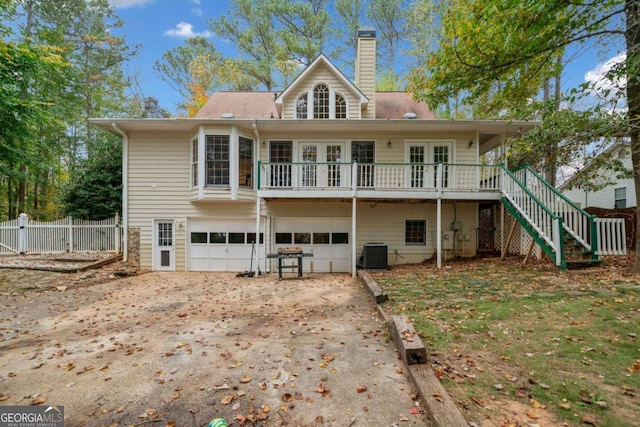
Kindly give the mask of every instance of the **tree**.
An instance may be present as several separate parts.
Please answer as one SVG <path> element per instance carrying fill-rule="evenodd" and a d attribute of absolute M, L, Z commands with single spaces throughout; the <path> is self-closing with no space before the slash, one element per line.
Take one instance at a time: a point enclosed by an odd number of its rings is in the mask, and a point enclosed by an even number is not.
<path fill-rule="evenodd" d="M 44 145 L 38 137 L 39 130 L 51 126 L 58 126 L 58 120 L 51 110 L 50 94 L 34 91 L 32 87 L 34 82 L 39 82 L 44 85 L 57 77 L 68 65 L 62 58 L 60 49 L 50 46 L 32 43 L 28 40 L 6 40 L 0 40 L 0 174 L 3 178 L 1 183 L 6 189 L 6 207 L 3 211 L 7 218 L 16 218 L 19 212 L 24 210 L 26 197 L 26 186 L 29 168 L 41 168 L 45 159 L 37 155 Z M 4 1 L 0 6 L 1 17 L 10 19 L 15 16 L 15 6 Z M 7 37 L 13 33 L 7 26 L 0 25 L 0 35 Z"/>
<path fill-rule="evenodd" d="M 413 72 L 411 78 L 411 86 L 418 99 L 424 100 L 433 106 L 440 105 L 458 91 L 464 92 L 466 100 L 470 101 L 490 94 L 494 103 L 508 102 L 521 108 L 514 109 L 514 116 L 521 118 L 536 118 L 535 113 L 550 111 L 546 109 L 535 111 L 529 101 L 538 94 L 544 79 L 554 75 L 557 59 L 568 45 L 589 43 L 605 46 L 615 38 L 624 38 L 626 45 L 626 59 L 620 66 L 612 68 L 607 77 L 611 80 L 626 78 L 627 110 L 621 122 L 603 115 L 607 109 L 604 105 L 591 109 L 591 114 L 609 126 L 602 126 L 596 135 L 586 127 L 581 128 L 582 134 L 592 137 L 583 142 L 591 142 L 594 138 L 613 137 L 623 135 L 629 138 L 631 148 L 636 196 L 640 201 L 640 81 L 638 77 L 640 69 L 640 2 L 636 0 L 605 0 L 598 2 L 574 1 L 529 2 L 493 0 L 473 0 L 469 1 L 453 1 L 442 19 L 444 34 L 439 50 L 428 54 L 426 66 Z M 570 93 L 566 100 L 570 102 L 587 97 L 595 88 L 584 85 Z M 640 225 L 639 221 L 635 261 L 633 271 L 640 273 Z M 561 138 L 572 136 L 567 132 Z M 549 140 L 541 136 L 540 141 Z"/>
<path fill-rule="evenodd" d="M 68 184 L 64 195 L 65 213 L 73 217 L 90 220 L 100 220 L 112 217 L 121 211 L 122 207 L 122 153 L 119 139 L 106 134 L 104 138 L 100 139 L 101 143 L 95 146 L 93 155 L 80 163 L 75 174 L 75 179 Z"/>
<path fill-rule="evenodd" d="M 407 13 L 402 0 L 369 0 L 366 11 L 367 18 L 374 22 L 379 32 L 380 43 L 379 44 L 380 55 L 379 68 L 382 68 L 391 74 L 395 74 L 395 67 L 400 43 L 405 37 L 404 27 L 406 20 Z"/>
<path fill-rule="evenodd" d="M 232 61 L 236 69 L 241 71 L 238 75 L 246 74 L 267 90 L 273 90 L 280 85 L 281 80 L 287 83 L 300 71 L 301 66 L 307 65 L 321 53 L 329 36 L 329 15 L 326 10 L 327 0 L 231 0 L 229 12 L 217 19 L 210 20 L 209 25 L 213 32 L 229 42 L 238 49 L 238 57 Z"/>
<path fill-rule="evenodd" d="M 357 34 L 362 25 L 365 11 L 365 0 L 334 0 L 334 8 L 340 24 L 336 25 L 337 31 L 337 38 L 342 46 L 336 49 L 335 53 L 347 59 L 343 61 L 352 71 L 354 69 L 356 45 L 357 41 Z M 347 66 L 341 69 L 346 70 Z"/>
<path fill-rule="evenodd" d="M 122 24 L 106 0 L 25 0 L 10 2 L 3 0 L 0 4 L 0 17 L 5 24 L 0 24 L 3 54 L 0 60 L 0 72 L 8 83 L 2 85 L 3 118 L 10 124 L 0 126 L 7 133 L 0 138 L 7 155 L 0 155 L 0 169 L 4 169 L 0 181 L 2 192 L 0 201 L 6 201 L 6 208 L 1 209 L 8 218 L 15 218 L 20 212 L 28 211 L 31 217 L 42 219 L 58 216 L 60 212 L 60 190 L 68 179 L 74 180 L 74 165 L 89 155 L 105 136 L 87 123 L 90 117 L 123 115 L 126 108 L 125 90 L 128 84 L 121 67 L 136 51 L 125 44 L 123 39 L 113 35 Z"/>

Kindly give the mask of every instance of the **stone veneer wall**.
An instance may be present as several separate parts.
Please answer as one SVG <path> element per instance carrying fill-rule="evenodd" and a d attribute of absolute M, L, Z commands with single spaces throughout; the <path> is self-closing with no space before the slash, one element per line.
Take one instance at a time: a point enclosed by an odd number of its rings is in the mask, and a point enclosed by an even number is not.
<path fill-rule="evenodd" d="M 127 232 L 128 242 L 128 257 L 127 262 L 131 267 L 140 268 L 140 228 L 129 228 Z"/>

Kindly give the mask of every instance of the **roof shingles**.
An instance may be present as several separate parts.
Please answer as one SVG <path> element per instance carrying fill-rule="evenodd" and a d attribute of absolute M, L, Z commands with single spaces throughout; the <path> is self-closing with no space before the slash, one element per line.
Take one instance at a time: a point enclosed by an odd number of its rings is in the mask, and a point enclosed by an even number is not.
<path fill-rule="evenodd" d="M 261 119 L 278 118 L 274 92 L 260 91 L 230 91 L 228 92 L 217 92 L 212 95 L 196 116 L 196 118 L 220 118 L 224 115 L 231 113 L 235 119 Z M 431 111 L 425 103 L 414 101 L 410 93 L 402 92 L 375 92 L 376 119 L 402 119 L 406 113 L 414 113 L 417 119 L 437 119 L 436 115 Z"/>

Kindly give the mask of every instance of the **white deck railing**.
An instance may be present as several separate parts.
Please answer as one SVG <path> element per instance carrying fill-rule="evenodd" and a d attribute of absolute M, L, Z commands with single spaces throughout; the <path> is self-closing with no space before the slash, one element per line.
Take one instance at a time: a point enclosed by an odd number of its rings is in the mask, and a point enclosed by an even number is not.
<path fill-rule="evenodd" d="M 598 248 L 596 251 L 596 255 L 626 255 L 627 251 L 626 242 L 626 233 L 624 219 L 616 218 L 594 218 L 598 244 Z"/>
<path fill-rule="evenodd" d="M 594 250 L 594 255 L 626 255 L 626 236 L 624 219 L 602 219 L 590 214 L 577 206 L 565 196 L 547 182 L 529 166 L 514 172 L 515 177 L 537 198 L 555 214 L 562 218 L 563 228 L 587 249 L 591 251 L 594 238 L 597 238 Z"/>
<path fill-rule="evenodd" d="M 546 242 L 555 254 L 556 258 L 555 261 L 556 265 L 560 266 L 562 262 L 562 247 L 561 218 L 555 214 L 546 206 L 527 188 L 510 172 L 505 169 L 503 176 L 503 194 L 526 220 L 536 232 L 540 238 Z"/>
<path fill-rule="evenodd" d="M 259 189 L 281 190 L 302 189 L 306 190 L 323 189 L 339 189 L 350 190 L 354 189 L 410 191 L 414 190 L 429 191 L 445 190 L 452 191 L 500 191 L 500 166 L 490 165 L 434 164 L 403 164 L 381 163 L 369 164 L 347 163 L 260 163 Z"/>
<path fill-rule="evenodd" d="M 69 217 L 49 222 L 32 221 L 23 215 L 17 219 L 0 223 L 0 253 L 49 253 L 110 251 L 119 252 L 121 248 L 121 229 L 118 216 L 100 221 L 87 221 Z"/>

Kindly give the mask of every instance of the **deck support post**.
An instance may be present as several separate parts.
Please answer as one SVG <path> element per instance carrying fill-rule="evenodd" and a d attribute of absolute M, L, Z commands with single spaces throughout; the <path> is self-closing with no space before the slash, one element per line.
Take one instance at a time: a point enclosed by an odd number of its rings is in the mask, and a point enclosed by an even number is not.
<path fill-rule="evenodd" d="M 356 239 L 356 225 L 357 203 L 357 199 L 355 195 L 352 198 L 352 220 L 351 229 L 352 239 L 351 237 L 352 243 L 352 252 L 351 256 L 352 260 L 351 266 L 352 278 L 356 278 L 357 276 L 356 258 L 357 254 L 356 249 L 357 240 Z"/>
<path fill-rule="evenodd" d="M 260 270 L 259 266 L 260 264 L 260 256 L 259 258 L 260 250 L 260 230 L 261 208 L 261 197 L 257 196 L 256 199 L 256 226 L 255 243 L 253 246 L 255 249 L 255 262 L 252 267 L 254 268 L 253 274 L 254 273 L 253 277 L 258 277 Z M 251 255 L 254 256 L 254 254 Z"/>

